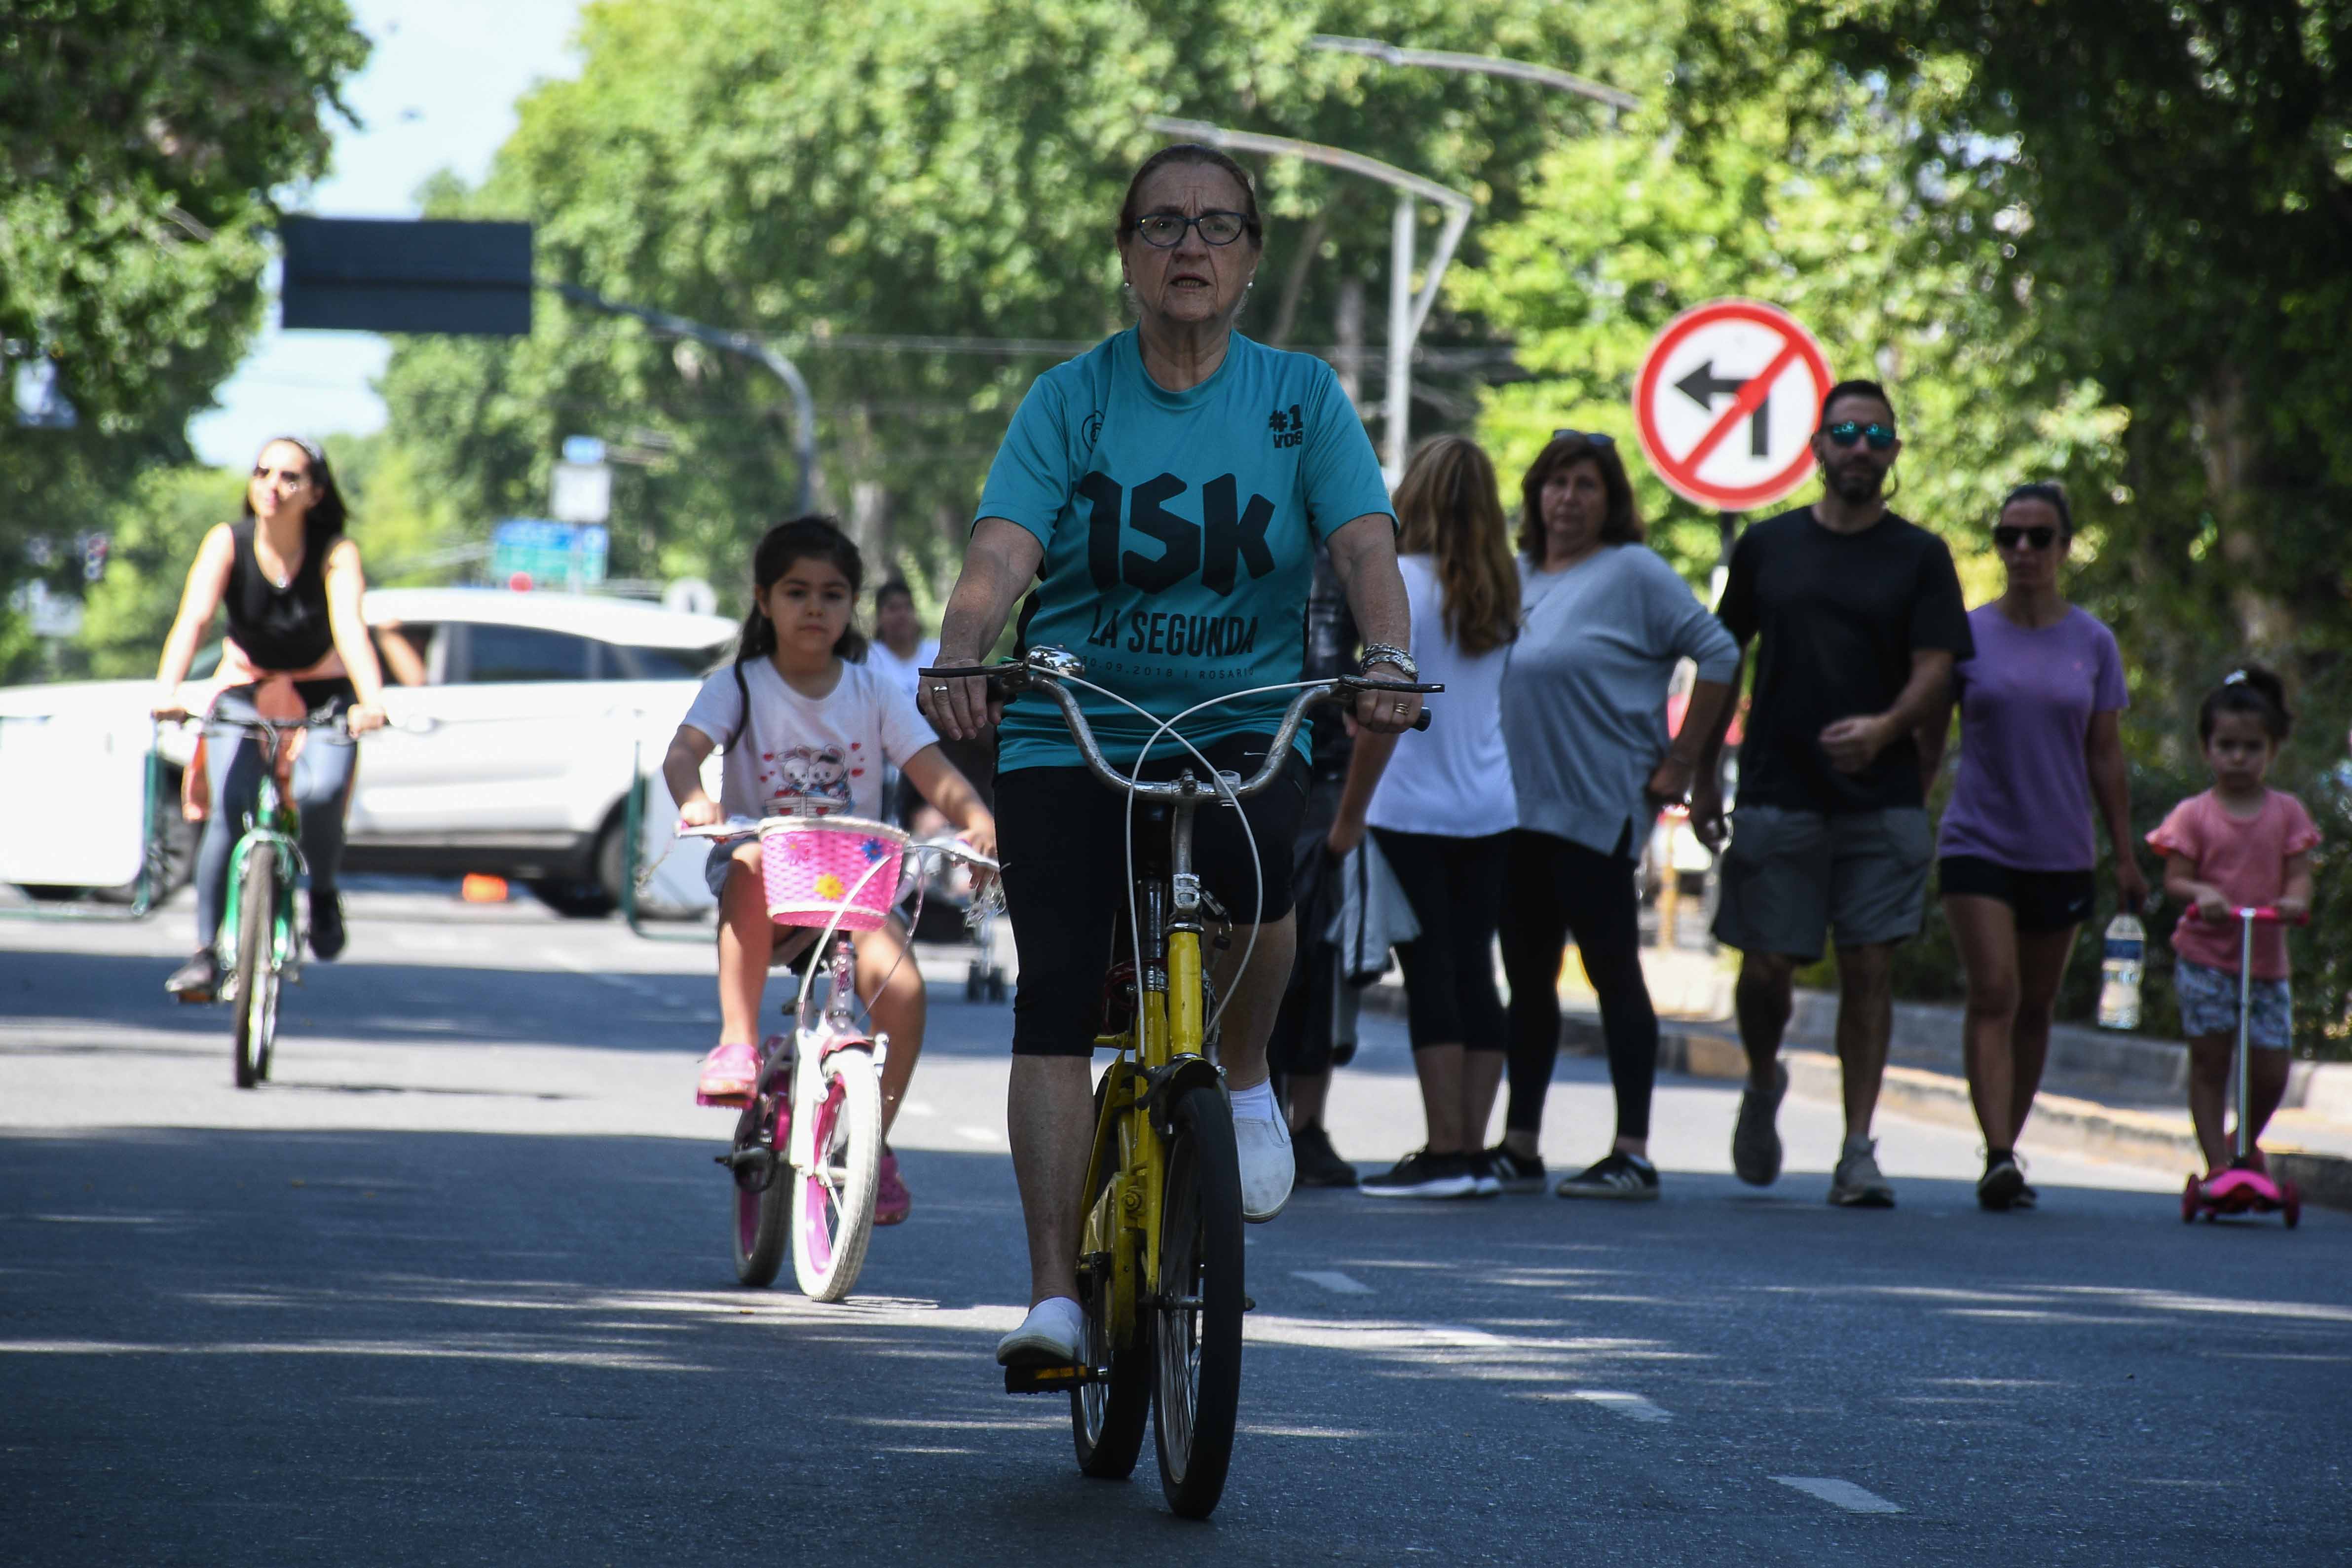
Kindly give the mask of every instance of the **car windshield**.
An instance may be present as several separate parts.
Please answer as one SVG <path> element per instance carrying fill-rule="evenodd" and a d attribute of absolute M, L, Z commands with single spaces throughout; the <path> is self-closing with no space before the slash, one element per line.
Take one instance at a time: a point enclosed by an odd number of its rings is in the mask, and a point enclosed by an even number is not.
<path fill-rule="evenodd" d="M 717 664 L 727 649 L 725 643 L 697 648 L 610 645 L 628 679 L 698 679 Z"/>

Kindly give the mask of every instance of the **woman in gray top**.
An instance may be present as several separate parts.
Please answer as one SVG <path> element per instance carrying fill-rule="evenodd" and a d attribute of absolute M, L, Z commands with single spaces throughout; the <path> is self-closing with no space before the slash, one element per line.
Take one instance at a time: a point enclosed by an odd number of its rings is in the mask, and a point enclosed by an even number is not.
<path fill-rule="evenodd" d="M 1540 453 L 1523 481 L 1520 565 L 1525 620 L 1503 685 L 1502 711 L 1519 814 L 1507 860 L 1501 940 L 1509 986 L 1508 1106 L 1499 1175 L 1515 1190 L 1539 1191 L 1545 1172 L 1537 1151 L 1543 1103 L 1557 1056 L 1560 1021 L 1557 981 L 1570 934 L 1599 998 L 1617 1103 L 1616 1141 L 1608 1156 L 1556 1187 L 1561 1197 L 1655 1198 L 1658 1178 L 1646 1155 L 1649 1109 L 1658 1052 L 1658 1026 L 1640 963 L 1634 858 L 1659 809 L 1688 795 L 1700 739 L 1711 731 L 1737 668 L 1738 647 L 1674 570 L 1647 545 L 1630 483 L 1612 437 L 1562 430 Z M 1668 687 L 1679 660 L 1694 659 L 1698 672 L 1679 735 L 1670 745 L 1665 713 Z"/>

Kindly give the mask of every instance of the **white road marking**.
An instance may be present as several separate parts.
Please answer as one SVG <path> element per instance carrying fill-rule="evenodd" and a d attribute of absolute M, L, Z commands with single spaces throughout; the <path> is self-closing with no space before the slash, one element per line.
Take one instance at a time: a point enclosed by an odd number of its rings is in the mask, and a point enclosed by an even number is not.
<path fill-rule="evenodd" d="M 964 1125 L 954 1129 L 961 1135 L 982 1143 L 995 1144 L 1003 1142 L 1003 1135 L 993 1129 L 972 1125 Z"/>
<path fill-rule="evenodd" d="M 1806 1493 L 1832 1505 L 1852 1512 L 1889 1514 L 1904 1512 L 1900 1507 L 1850 1481 L 1840 1479 L 1775 1476 L 1769 1479 Z"/>
<path fill-rule="evenodd" d="M 1630 1392 L 1592 1389 L 1570 1390 L 1571 1398 L 1600 1405 L 1634 1421 L 1649 1424 L 1664 1423 L 1672 1419 L 1671 1413 L 1644 1396 Z"/>
<path fill-rule="evenodd" d="M 1440 1344 L 1457 1347 L 1484 1349 L 1507 1347 L 1509 1342 L 1501 1337 L 1486 1331 L 1458 1325 L 1441 1324 L 1429 1324 L 1427 1331 L 1428 1338 Z"/>
<path fill-rule="evenodd" d="M 1335 1293 L 1347 1294 L 1371 1294 L 1371 1289 L 1343 1272 L 1336 1270 L 1292 1270 L 1294 1276 Z"/>

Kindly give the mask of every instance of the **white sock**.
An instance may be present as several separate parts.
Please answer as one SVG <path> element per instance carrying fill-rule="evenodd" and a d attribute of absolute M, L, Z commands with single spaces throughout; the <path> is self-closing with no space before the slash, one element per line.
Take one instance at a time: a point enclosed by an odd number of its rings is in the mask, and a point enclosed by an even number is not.
<path fill-rule="evenodd" d="M 1249 1089 L 1230 1089 L 1229 1093 L 1233 1114 L 1238 1120 L 1245 1119 L 1272 1121 L 1279 1119 L 1280 1111 L 1268 1079 Z"/>

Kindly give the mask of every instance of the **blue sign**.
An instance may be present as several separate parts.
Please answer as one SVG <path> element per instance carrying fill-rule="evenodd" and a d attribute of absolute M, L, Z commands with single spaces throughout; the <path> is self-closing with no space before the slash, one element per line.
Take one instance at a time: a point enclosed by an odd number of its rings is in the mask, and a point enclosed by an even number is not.
<path fill-rule="evenodd" d="M 575 525 L 543 520 L 517 519 L 499 521 L 492 530 L 490 571 L 493 583 L 512 586 L 582 588 L 605 581 L 610 534 L 604 525 Z"/>

